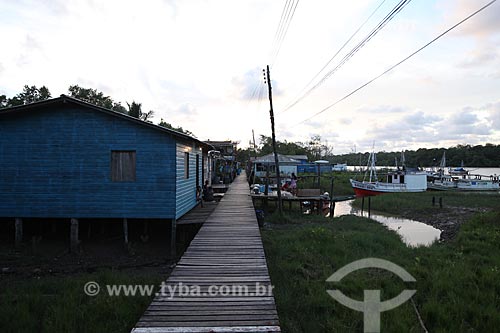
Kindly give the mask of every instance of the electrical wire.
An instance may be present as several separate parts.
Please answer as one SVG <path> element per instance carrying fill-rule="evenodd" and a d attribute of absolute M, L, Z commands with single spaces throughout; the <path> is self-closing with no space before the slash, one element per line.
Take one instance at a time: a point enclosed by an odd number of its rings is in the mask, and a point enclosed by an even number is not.
<path fill-rule="evenodd" d="M 287 0 L 282 13 L 282 18 L 278 27 L 273 44 L 271 53 L 270 68 L 274 65 L 276 61 L 284 41 L 293 18 L 297 7 L 300 0 Z"/>
<path fill-rule="evenodd" d="M 298 96 L 302 96 L 306 90 L 314 81 L 331 63 L 336 57 L 347 45 L 357 34 L 366 24 L 378 10 L 385 2 L 387 0 L 382 0 L 381 2 L 375 9 L 368 17 L 344 43 L 334 54 L 327 62 L 312 78 L 304 87 L 300 92 Z M 285 109 L 281 112 L 284 112 L 288 110 L 297 103 L 291 103 L 285 107 Z"/>
<path fill-rule="evenodd" d="M 298 98 L 288 107 L 284 110 L 286 111 L 290 109 L 301 101 L 309 95 L 316 89 L 320 86 L 339 69 L 346 63 L 364 46 L 379 32 L 409 3 L 412 1 L 410 0 L 402 0 L 376 25 L 377 26 L 353 48 L 345 55 L 335 67 L 323 76 L 323 78 Z"/>
<path fill-rule="evenodd" d="M 457 27 L 465 22 L 485 9 L 497 1 L 498 0 L 493 0 L 488 3 L 468 16 L 449 28 L 427 43 L 412 53 L 384 71 L 380 74 L 374 77 L 365 83 L 349 93 L 335 102 L 326 107 L 320 111 L 292 126 L 293 127 L 305 122 L 311 119 L 328 110 L 370 84 L 379 78 L 388 73 L 429 46 L 442 37 Z"/>

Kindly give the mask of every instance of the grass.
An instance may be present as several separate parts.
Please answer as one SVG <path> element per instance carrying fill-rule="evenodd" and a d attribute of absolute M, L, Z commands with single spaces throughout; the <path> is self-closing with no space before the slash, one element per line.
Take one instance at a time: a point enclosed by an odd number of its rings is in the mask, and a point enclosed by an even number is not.
<path fill-rule="evenodd" d="M 500 208 L 500 194 L 497 192 L 485 192 L 481 193 L 473 192 L 441 192 L 427 191 L 419 193 L 401 193 L 387 194 L 376 196 L 371 198 L 371 206 L 374 210 L 398 215 L 403 213 L 410 212 L 416 215 L 427 215 L 432 214 L 439 206 L 439 198 L 442 198 L 443 207 L 453 208 L 456 207 L 498 209 Z M 361 207 L 361 199 L 357 199 L 354 203 L 354 206 Z M 436 206 L 432 207 L 432 200 L 433 196 L 435 199 Z"/>
<path fill-rule="evenodd" d="M 143 276 L 111 271 L 102 271 L 97 273 L 80 275 L 69 277 L 43 277 L 20 281 L 3 279 L 0 294 L 0 321 L 2 327 L 1 332 L 130 332 L 151 301 L 152 296 L 107 296 L 103 290 L 105 285 L 120 284 L 142 285 L 147 284 L 158 286 L 162 279 L 162 276 Z M 98 296 L 92 297 L 85 295 L 83 287 L 88 281 L 96 281 L 101 287 L 101 291 Z"/>
<path fill-rule="evenodd" d="M 353 178 L 355 174 L 351 172 L 325 172 L 320 175 L 322 175 L 320 182 L 320 188 L 322 193 L 327 192 L 331 193 L 331 177 L 335 178 L 334 179 L 334 188 L 333 193 L 335 196 L 352 195 L 354 194 L 348 178 Z M 299 189 L 302 188 L 318 188 L 316 175 L 311 173 L 312 174 L 301 174 L 297 183 Z"/>
<path fill-rule="evenodd" d="M 353 216 L 346 216 L 330 220 L 314 216 L 288 215 L 285 220 L 275 216 L 270 219 L 271 225 L 262 231 L 263 238 L 282 328 L 284 332 L 350 332 L 363 330 L 363 314 L 344 307 L 327 295 L 326 290 L 338 288 L 349 297 L 362 301 L 364 289 L 381 289 L 383 301 L 396 296 L 404 289 L 416 289 L 415 302 L 429 331 L 436 332 L 494 332 L 500 325 L 500 217 L 497 211 L 478 215 L 463 226 L 455 240 L 446 244 L 436 244 L 427 248 L 408 248 L 402 243 L 397 235 L 380 224 L 367 219 Z M 416 278 L 417 282 L 405 284 L 392 274 L 378 269 L 362 270 L 348 276 L 337 284 L 324 282 L 328 277 L 341 267 L 353 261 L 368 257 L 375 257 L 389 260 L 403 267 Z M 411 302 L 406 302 L 402 306 L 381 315 L 382 332 L 422 332 Z"/>

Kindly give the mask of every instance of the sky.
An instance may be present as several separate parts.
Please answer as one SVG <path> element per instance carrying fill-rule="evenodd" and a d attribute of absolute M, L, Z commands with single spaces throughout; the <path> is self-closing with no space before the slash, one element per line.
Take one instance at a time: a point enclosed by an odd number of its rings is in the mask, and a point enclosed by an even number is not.
<path fill-rule="evenodd" d="M 395 7 L 399 0 L 316 0 L 288 2 L 284 0 L 155 0 L 139 1 L 117 0 L 0 0 L 0 35 L 3 41 L 0 56 L 0 93 L 11 97 L 22 91 L 24 85 L 48 86 L 53 97 L 68 93 L 68 86 L 76 84 L 101 91 L 124 105 L 133 101 L 142 103 L 143 111 L 155 110 L 154 122 L 165 121 L 191 131 L 201 140 L 234 140 L 243 148 L 248 147 L 254 129 L 257 144 L 261 135 L 271 136 L 268 93 L 262 70 L 270 64 L 277 141 L 306 142 L 316 135 L 333 148 L 333 154 L 372 150 L 383 151 L 454 146 L 458 144 L 500 144 L 500 0 L 473 17 L 394 69 L 322 113 L 317 114 L 406 57 L 490 1 L 486 0 L 413 0 L 329 77 L 292 107 L 288 108 L 310 88 L 309 82 L 320 72 L 313 84 L 331 70 Z M 283 10 L 292 6 L 296 8 L 280 44 L 275 41 Z M 361 28 L 324 70 L 320 71 L 361 25 Z"/>

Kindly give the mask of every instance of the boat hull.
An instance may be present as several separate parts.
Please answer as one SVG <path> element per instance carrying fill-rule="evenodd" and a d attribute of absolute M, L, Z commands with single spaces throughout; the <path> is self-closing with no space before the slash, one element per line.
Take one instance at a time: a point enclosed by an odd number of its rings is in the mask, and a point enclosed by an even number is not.
<path fill-rule="evenodd" d="M 374 196 L 390 193 L 409 193 L 422 192 L 426 191 L 426 187 L 424 188 L 409 188 L 404 184 L 398 184 L 375 182 L 362 182 L 351 179 L 350 181 L 353 189 L 357 197 Z"/>
<path fill-rule="evenodd" d="M 479 192 L 492 191 L 500 191 L 499 183 L 486 184 L 482 185 L 470 184 L 453 184 L 447 183 L 443 184 L 439 183 L 434 183 L 430 182 L 428 185 L 428 190 L 443 191 L 448 191 L 471 192 L 476 192 L 481 191 Z"/>
<path fill-rule="evenodd" d="M 381 195 L 389 192 L 381 192 L 370 190 L 353 187 L 356 197 L 360 197 L 373 196 Z"/>

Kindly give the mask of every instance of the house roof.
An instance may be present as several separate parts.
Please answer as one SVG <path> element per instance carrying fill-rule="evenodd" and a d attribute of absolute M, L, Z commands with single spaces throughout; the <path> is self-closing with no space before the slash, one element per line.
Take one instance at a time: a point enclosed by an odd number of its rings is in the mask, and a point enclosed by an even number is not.
<path fill-rule="evenodd" d="M 186 134 L 170 129 L 144 121 L 128 115 L 108 109 L 88 103 L 78 99 L 63 94 L 59 97 L 28 104 L 0 109 L 0 116 L 7 114 L 32 111 L 52 106 L 58 105 L 71 104 L 75 105 L 100 112 L 126 120 L 134 123 L 167 133 L 171 135 L 182 139 L 195 141 L 209 149 L 215 148 L 211 144 L 204 142 Z"/>
<path fill-rule="evenodd" d="M 308 158 L 307 155 L 286 155 L 287 157 L 298 160 L 306 160 L 307 162 Z"/>
<path fill-rule="evenodd" d="M 257 158 L 254 162 L 257 163 L 275 163 L 275 158 L 273 153 L 266 155 Z M 300 163 L 300 161 L 292 158 L 286 155 L 278 154 L 278 159 L 279 163 Z"/>

